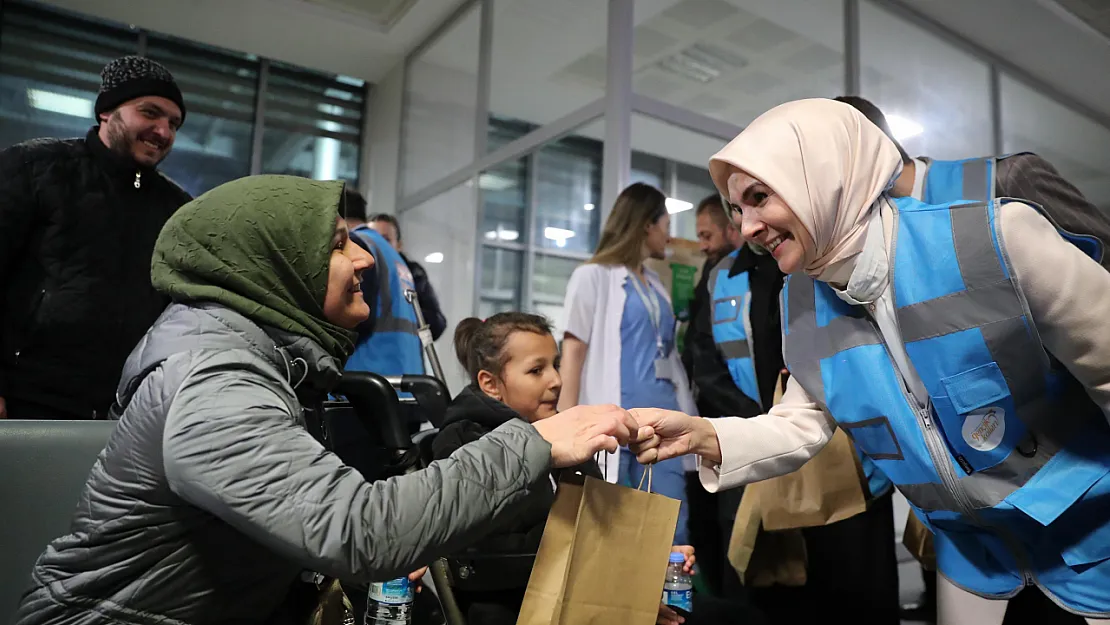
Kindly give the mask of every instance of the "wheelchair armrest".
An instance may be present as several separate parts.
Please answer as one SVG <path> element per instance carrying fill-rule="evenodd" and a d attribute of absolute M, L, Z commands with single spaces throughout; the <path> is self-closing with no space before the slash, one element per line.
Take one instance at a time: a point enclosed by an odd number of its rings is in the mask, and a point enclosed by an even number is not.
<path fill-rule="evenodd" d="M 452 587 L 461 591 L 480 592 L 526 588 L 537 554 L 507 554 L 465 553 L 445 558 L 448 577 Z"/>

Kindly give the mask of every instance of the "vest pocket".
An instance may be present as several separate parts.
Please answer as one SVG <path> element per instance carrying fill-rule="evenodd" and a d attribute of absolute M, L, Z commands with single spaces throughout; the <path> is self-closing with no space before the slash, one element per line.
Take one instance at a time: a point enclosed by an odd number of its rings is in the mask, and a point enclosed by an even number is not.
<path fill-rule="evenodd" d="M 1046 528 L 1050 544 L 1069 566 L 1080 568 L 1093 563 L 1110 559 L 1110 431 L 1104 423 L 1094 422 L 1091 427 L 1083 428 L 1067 440 L 1061 449 L 1022 487 L 1006 498 L 1006 502 Z"/>
<path fill-rule="evenodd" d="M 902 450 L 888 418 L 884 417 L 877 417 L 856 422 L 840 422 L 839 427 L 849 435 L 859 450 L 874 460 L 902 460 L 904 456 Z"/>
<path fill-rule="evenodd" d="M 742 308 L 742 302 L 740 297 L 731 297 L 715 300 L 713 303 L 713 324 L 734 322 L 738 317 Z"/>
<path fill-rule="evenodd" d="M 1050 531 L 1056 541 L 1061 547 L 1060 552 L 1065 563 L 1074 568 L 1081 569 L 1092 564 L 1110 559 L 1110 475 L 1104 475 L 1050 526 Z"/>
<path fill-rule="evenodd" d="M 933 408 L 956 460 L 967 473 L 985 470 L 1002 463 L 1026 435 L 1026 427 L 1016 414 L 1012 397 L 1004 376 L 996 363 L 992 362 L 939 380 L 947 395 L 932 397 Z"/>

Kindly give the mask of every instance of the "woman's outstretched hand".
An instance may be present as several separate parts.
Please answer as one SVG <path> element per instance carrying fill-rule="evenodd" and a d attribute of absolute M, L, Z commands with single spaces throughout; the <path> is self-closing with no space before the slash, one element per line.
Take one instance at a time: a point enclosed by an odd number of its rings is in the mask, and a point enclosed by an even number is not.
<path fill-rule="evenodd" d="M 612 405 L 577 406 L 532 424 L 542 437 L 551 444 L 552 465 L 556 468 L 570 467 L 585 462 L 602 450 L 614 452 L 622 445 L 634 444 L 652 438 L 654 434 L 650 427 L 641 427 L 628 411 Z"/>
<path fill-rule="evenodd" d="M 649 438 L 643 437 L 628 445 L 641 464 L 649 464 L 689 454 L 697 454 L 712 462 L 719 463 L 721 459 L 721 452 L 715 430 L 707 419 L 688 415 L 682 412 L 650 408 L 637 408 L 630 411 L 642 430 L 651 430 L 653 435 Z"/>

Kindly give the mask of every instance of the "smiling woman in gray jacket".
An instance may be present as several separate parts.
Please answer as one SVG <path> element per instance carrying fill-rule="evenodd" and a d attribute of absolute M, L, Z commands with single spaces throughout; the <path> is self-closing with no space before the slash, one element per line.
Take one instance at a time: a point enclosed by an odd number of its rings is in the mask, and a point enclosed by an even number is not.
<path fill-rule="evenodd" d="M 550 468 L 574 465 L 637 436 L 635 420 L 616 407 L 584 407 L 535 424 L 513 421 L 423 471 L 371 485 L 324 448 L 304 427 L 303 409 L 318 404 L 334 386 L 353 344 L 351 331 L 369 312 L 359 289 L 360 274 L 374 261 L 349 240 L 341 214 L 342 183 L 263 175 L 227 183 L 185 206 L 167 224 L 156 245 L 152 267 L 153 286 L 175 300 L 129 357 L 117 393 L 121 420 L 92 470 L 67 535 L 53 541 L 39 559 L 14 622 L 23 625 L 123 623 L 148 624 L 292 622 L 284 599 L 303 570 L 355 581 L 379 581 L 397 577 L 476 540 L 523 504 L 531 488 L 546 488 Z"/>

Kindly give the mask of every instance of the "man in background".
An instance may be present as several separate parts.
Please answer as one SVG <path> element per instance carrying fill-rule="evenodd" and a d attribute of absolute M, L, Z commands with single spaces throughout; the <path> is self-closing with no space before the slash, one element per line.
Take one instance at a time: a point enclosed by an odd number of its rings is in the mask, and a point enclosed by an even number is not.
<path fill-rule="evenodd" d="M 372 215 L 368 222 L 369 227 L 381 234 L 402 257 L 411 271 L 420 308 L 425 321 L 431 330 L 434 339 L 438 339 L 446 329 L 447 321 L 441 310 L 438 298 L 428 278 L 426 270 L 418 263 L 408 258 L 404 253 L 399 223 L 393 215 L 382 213 Z"/>
<path fill-rule="evenodd" d="M 361 285 L 365 299 L 371 310 L 371 317 L 357 329 L 359 335 L 354 352 L 345 364 L 348 369 L 373 372 L 384 376 L 421 375 L 425 372 L 422 346 L 419 336 L 415 308 L 405 297 L 406 291 L 416 291 L 415 279 L 403 257 L 385 237 L 365 222 L 366 201 L 356 189 L 349 186 L 344 189 L 344 213 L 352 240 L 372 255 L 375 262 L 373 271 L 364 272 Z"/>
<path fill-rule="evenodd" d="M 728 393 L 728 389 L 735 389 L 730 373 L 716 350 L 708 320 L 702 309 L 710 304 L 708 281 L 713 268 L 741 245 L 740 235 L 729 219 L 719 195 L 713 194 L 703 199 L 696 208 L 696 232 L 700 250 L 707 258 L 690 305 L 690 326 L 686 332 L 682 360 L 689 378 L 693 383 L 699 414 L 708 417 L 732 416 L 737 414 L 737 406 L 741 401 L 746 406 L 753 403 L 739 391 Z M 691 541 L 698 552 L 699 565 L 713 590 L 727 596 L 737 596 L 739 582 L 727 559 L 728 541 L 742 489 L 711 494 L 705 491 L 695 473 L 688 475 L 687 492 L 689 496 Z"/>
<path fill-rule="evenodd" d="M 151 287 L 150 272 L 152 249 L 165 221 L 191 197 L 156 168 L 170 152 L 186 112 L 181 92 L 169 71 L 150 59 L 128 56 L 109 62 L 101 72 L 102 83 L 94 107 L 96 123 L 83 139 L 35 139 L 0 151 L 0 418 L 35 419 L 104 419 L 112 405 L 124 361 L 169 301 Z"/>
<path fill-rule="evenodd" d="M 742 242 L 738 231 L 729 220 L 719 195 L 713 194 L 703 199 L 696 208 L 696 230 L 700 250 L 707 256 L 690 308 L 690 328 L 687 332 L 682 359 L 689 378 L 697 385 L 695 370 L 703 385 L 719 386 L 713 383 L 713 375 L 719 376 L 717 380 L 726 386 L 732 386 L 730 374 L 718 356 L 711 338 L 711 328 L 702 326 L 706 316 L 699 314 L 702 307 L 709 305 L 711 298 L 708 289 L 708 281 L 713 268 L 725 257 L 739 248 Z M 697 405 L 702 416 L 724 416 L 734 414 L 727 410 L 728 404 L 722 405 L 708 397 L 705 406 L 700 398 Z M 701 343 L 691 337 L 710 337 Z"/>

